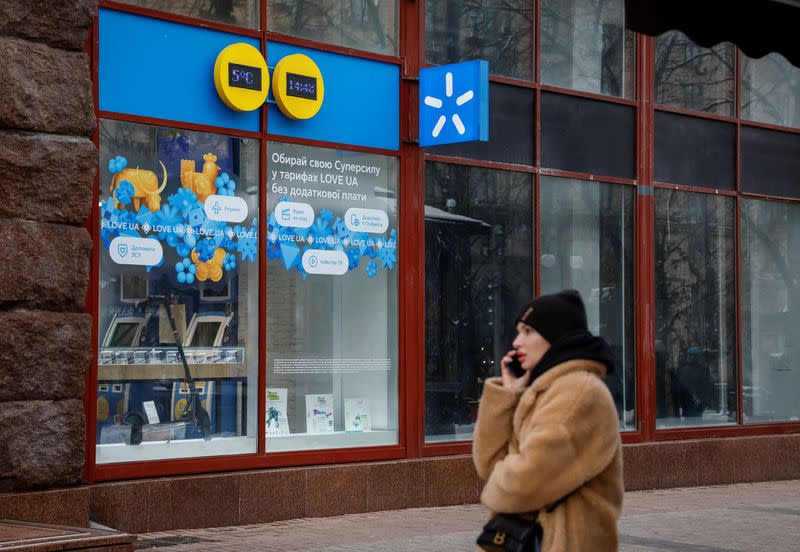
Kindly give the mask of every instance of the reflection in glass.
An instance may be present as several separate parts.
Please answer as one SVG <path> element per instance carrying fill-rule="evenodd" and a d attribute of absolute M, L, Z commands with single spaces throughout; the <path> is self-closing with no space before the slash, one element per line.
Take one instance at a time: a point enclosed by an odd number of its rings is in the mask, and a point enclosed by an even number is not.
<path fill-rule="evenodd" d="M 273 32 L 386 55 L 397 55 L 398 9 L 397 0 L 267 0 L 267 29 Z"/>
<path fill-rule="evenodd" d="M 257 451 L 258 327 L 258 209 L 259 141 L 222 135 L 106 120 L 100 121 L 100 207 L 97 424 L 97 463 L 106 463 L 250 453 Z M 234 222 L 213 218 L 213 202 L 224 194 L 244 211 L 245 221 Z M 166 309 L 168 303 L 195 387 L 189 386 Z M 199 404 L 208 417 L 208 425 L 187 410 L 187 404 Z M 223 301 L 207 300 L 204 293 L 226 288 L 230 291 Z M 148 250 L 157 251 L 158 262 L 142 265 L 137 259 Z"/>
<path fill-rule="evenodd" d="M 800 300 L 800 283 L 796 277 L 800 272 L 800 206 L 788 203 L 752 200 L 742 200 L 741 208 L 742 280 L 742 354 L 744 415 L 746 422 L 758 422 L 796 420 L 800 419 Z"/>
<path fill-rule="evenodd" d="M 631 99 L 634 93 L 634 59 L 635 51 L 634 32 L 625 29 L 624 0 L 543 0 L 541 18 L 541 83 L 581 91 Z"/>
<path fill-rule="evenodd" d="M 728 197 L 661 189 L 655 191 L 656 214 L 655 229 L 656 341 L 656 390 L 657 426 L 662 427 L 727 424 L 736 422 L 737 416 L 734 215 L 735 199 Z"/>
<path fill-rule="evenodd" d="M 742 74 L 740 112 L 742 118 L 783 126 L 800 127 L 800 68 L 794 66 L 780 54 L 773 53 L 758 59 L 752 59 L 742 55 Z"/>
<path fill-rule="evenodd" d="M 584 298 L 590 332 L 606 339 L 616 358 L 616 370 L 605 378 L 618 410 L 621 430 L 635 429 L 635 396 L 633 276 L 633 243 L 634 191 L 632 187 L 543 176 L 541 180 L 540 241 L 541 293 L 554 293 L 566 288 L 577 289 Z"/>
<path fill-rule="evenodd" d="M 677 31 L 670 31 L 657 37 L 655 68 L 656 98 L 658 104 L 722 115 L 733 116 L 734 109 L 735 82 L 734 78 L 735 48 L 732 43 L 721 43 L 711 48 L 704 48 L 696 45 L 685 35 Z"/>
<path fill-rule="evenodd" d="M 533 27 L 534 11 L 533 0 L 426 0 L 426 59 L 428 63 L 440 65 L 476 59 L 488 60 L 490 73 L 525 80 L 533 80 Z"/>
<path fill-rule="evenodd" d="M 497 362 L 509 348 L 514 335 L 514 319 L 520 307 L 530 300 L 533 291 L 532 256 L 533 252 L 532 179 L 530 174 L 427 162 L 426 168 L 425 242 L 426 248 L 425 428 L 427 441 L 462 440 L 471 439 L 483 380 L 499 374 Z"/>
<path fill-rule="evenodd" d="M 259 28 L 259 8 L 260 2 L 256 0 L 121 0 L 122 2 L 138 6 L 206 20 L 252 28 Z"/>
<path fill-rule="evenodd" d="M 268 144 L 268 171 L 271 189 L 277 191 L 268 196 L 267 235 L 267 319 L 266 338 L 267 360 L 267 452 L 389 445 L 398 444 L 398 210 L 397 206 L 398 164 L 396 157 L 272 142 Z M 317 179 L 304 182 L 294 176 L 308 173 Z"/>

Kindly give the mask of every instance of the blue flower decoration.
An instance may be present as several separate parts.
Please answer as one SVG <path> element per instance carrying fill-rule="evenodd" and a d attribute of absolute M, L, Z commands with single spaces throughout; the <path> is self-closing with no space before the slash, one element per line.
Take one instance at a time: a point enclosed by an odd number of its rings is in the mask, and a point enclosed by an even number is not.
<path fill-rule="evenodd" d="M 121 156 L 117 156 L 108 162 L 108 168 L 111 173 L 114 174 L 123 170 L 127 165 L 127 159 Z"/>
<path fill-rule="evenodd" d="M 182 261 L 180 261 L 175 265 L 176 277 L 178 282 L 181 283 L 191 284 L 195 282 L 196 266 L 189 260 L 191 259 L 185 257 Z"/>
<path fill-rule="evenodd" d="M 225 171 L 215 179 L 215 184 L 217 188 L 217 194 L 225 196 L 234 196 L 234 192 L 236 188 L 236 184 Z"/>
<path fill-rule="evenodd" d="M 366 268 L 366 272 L 367 274 L 370 278 L 374 278 L 377 274 L 377 263 L 373 261 L 372 261 L 367 264 Z"/>
<path fill-rule="evenodd" d="M 122 205 L 126 206 L 130 203 L 132 199 L 135 194 L 135 190 L 133 185 L 127 180 L 122 180 L 115 191 L 114 196 Z"/>
<path fill-rule="evenodd" d="M 223 266 L 225 270 L 229 272 L 236 269 L 237 264 L 236 263 L 236 257 L 232 254 L 227 254 L 223 262 Z"/>

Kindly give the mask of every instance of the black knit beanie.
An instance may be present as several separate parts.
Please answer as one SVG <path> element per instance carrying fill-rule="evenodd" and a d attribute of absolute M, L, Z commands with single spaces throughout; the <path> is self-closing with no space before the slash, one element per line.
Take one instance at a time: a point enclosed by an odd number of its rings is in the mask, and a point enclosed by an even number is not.
<path fill-rule="evenodd" d="M 525 323 L 533 328 L 551 344 L 568 333 L 577 330 L 588 330 L 585 308 L 579 292 L 575 290 L 565 290 L 558 293 L 540 296 L 523 307 L 516 321 Z"/>

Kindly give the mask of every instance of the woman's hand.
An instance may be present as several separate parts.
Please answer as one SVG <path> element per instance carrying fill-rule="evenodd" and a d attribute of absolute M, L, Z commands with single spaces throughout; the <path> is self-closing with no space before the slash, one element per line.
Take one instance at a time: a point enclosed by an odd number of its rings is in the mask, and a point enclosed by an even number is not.
<path fill-rule="evenodd" d="M 519 378 L 515 376 L 510 367 L 510 363 L 517 354 L 515 350 L 510 350 L 501 360 L 501 373 L 503 385 L 504 388 L 514 391 L 518 391 L 523 389 L 526 387 L 531 376 L 530 370 L 526 370 L 523 375 Z"/>

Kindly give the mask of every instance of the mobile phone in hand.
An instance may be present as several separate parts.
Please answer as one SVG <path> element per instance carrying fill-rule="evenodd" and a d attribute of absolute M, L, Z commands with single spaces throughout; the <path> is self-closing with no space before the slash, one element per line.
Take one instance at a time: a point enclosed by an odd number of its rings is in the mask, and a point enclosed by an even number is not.
<path fill-rule="evenodd" d="M 508 366 L 513 375 L 517 378 L 521 377 L 525 374 L 525 370 L 522 367 L 515 353 L 515 355 L 512 358 L 511 362 L 509 362 Z"/>

